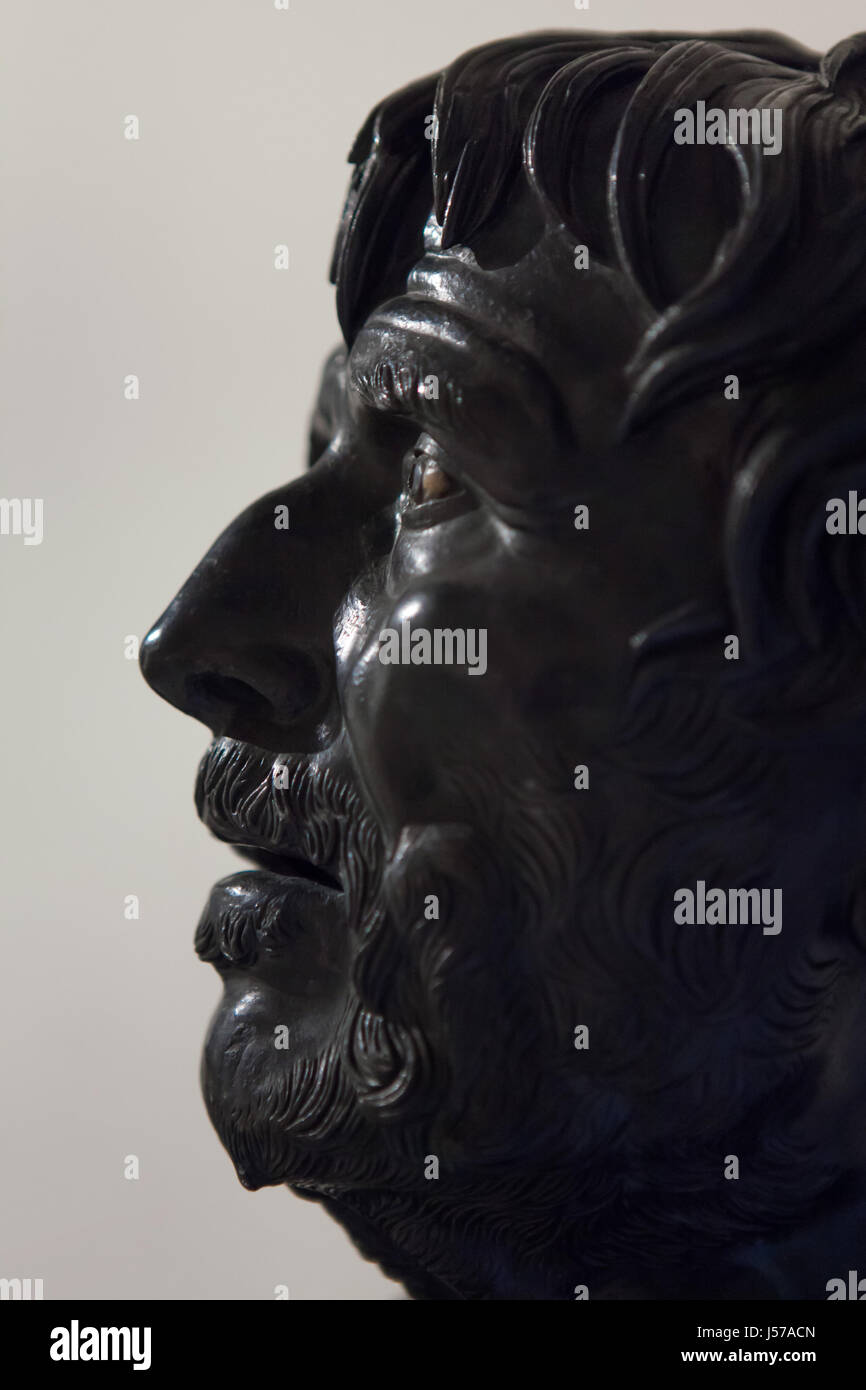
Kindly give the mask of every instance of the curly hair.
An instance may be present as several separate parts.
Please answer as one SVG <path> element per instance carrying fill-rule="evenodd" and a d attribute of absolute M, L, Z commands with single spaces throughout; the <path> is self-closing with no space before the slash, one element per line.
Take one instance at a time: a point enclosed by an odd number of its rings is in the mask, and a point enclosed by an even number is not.
<path fill-rule="evenodd" d="M 664 809 L 655 841 L 608 884 L 609 919 L 577 962 L 573 926 L 547 945 L 558 958 L 546 1017 L 575 1017 L 566 985 L 599 964 L 596 997 L 602 998 L 604 956 L 621 991 L 623 959 L 649 970 L 693 1003 L 653 1045 L 694 1063 L 694 1018 L 701 1014 L 720 1026 L 712 1082 L 703 1096 L 705 1132 L 682 1138 L 682 1151 L 628 1148 L 632 1176 L 613 1193 L 592 1192 L 609 1226 L 590 1262 L 651 1241 L 675 1263 L 682 1256 L 685 1209 L 709 1247 L 770 1235 L 844 1183 L 852 1148 L 823 1161 L 817 1134 L 820 1096 L 835 1045 L 862 1046 L 856 1022 L 826 1028 L 830 1011 L 853 1018 L 863 969 L 862 798 L 862 703 L 866 687 L 866 574 L 858 539 L 826 536 L 825 499 L 866 482 L 866 245 L 861 230 L 866 202 L 866 33 L 840 43 L 822 57 L 777 34 L 623 34 L 551 32 L 488 44 L 380 102 L 361 128 L 350 155 L 354 168 L 331 267 L 347 346 L 378 304 L 400 292 L 424 250 L 423 229 L 432 208 L 443 247 L 473 246 L 504 212 L 522 179 L 548 222 L 586 246 L 595 262 L 620 279 L 642 326 L 624 372 L 627 387 L 616 439 L 629 441 L 719 389 L 722 375 L 735 372 L 744 384 L 724 463 L 728 487 L 722 526 L 727 612 L 662 614 L 657 625 L 634 637 L 635 662 L 625 729 L 609 767 L 625 788 L 620 805 L 645 792 Z M 729 862 L 762 864 L 761 816 L 790 803 L 790 770 L 812 741 L 823 761 L 786 828 L 791 853 L 826 854 L 825 883 L 798 902 L 783 968 L 750 943 L 745 961 L 709 958 L 702 946 L 646 931 L 690 858 L 697 875 L 709 850 L 701 829 L 727 817 Z M 674 113 L 700 99 L 721 106 L 782 109 L 785 136 L 779 158 L 765 159 L 759 146 L 681 147 L 673 143 Z M 738 1125 L 743 1146 L 761 1158 L 750 1193 L 691 1199 L 721 1131 Z M 764 1057 L 732 1043 L 724 993 L 743 981 L 777 990 L 772 1017 L 754 1001 L 754 1027 L 773 1039 Z M 662 1070 L 646 1060 L 650 1030 L 635 1003 L 635 1019 L 609 1057 L 611 1073 L 655 1079 Z M 523 864 L 526 881 L 567 858 L 567 813 L 535 833 Z M 588 1125 L 583 1105 L 582 1130 L 609 1143 L 605 1161 L 586 1164 L 585 1173 L 617 1183 L 611 1158 L 621 1117 L 612 1105 Z M 739 633 L 742 658 L 721 676 L 705 656 L 721 630 Z M 546 1211 L 577 1217 L 581 1197 L 565 1164 Z M 617 931 L 651 947 L 615 954 Z M 506 1183 L 499 1206 L 514 1221 L 515 1191 Z M 656 1197 L 665 1186 L 676 1194 L 670 1211 Z M 365 962 L 372 977 L 379 965 L 373 950 Z M 679 1107 L 691 1082 L 684 1065 Z M 550 909 L 550 880 L 537 888 Z"/>

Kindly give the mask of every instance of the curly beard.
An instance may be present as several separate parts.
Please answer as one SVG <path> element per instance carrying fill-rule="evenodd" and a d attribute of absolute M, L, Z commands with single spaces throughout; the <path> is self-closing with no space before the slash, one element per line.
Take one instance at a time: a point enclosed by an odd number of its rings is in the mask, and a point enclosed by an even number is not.
<path fill-rule="evenodd" d="M 829 942 L 821 946 L 805 903 L 801 930 L 794 909 L 778 942 L 746 927 L 701 931 L 673 925 L 673 890 L 698 876 L 733 885 L 772 874 L 776 804 L 782 785 L 758 734 L 723 716 L 717 692 L 674 683 L 662 696 L 652 682 L 606 763 L 593 799 L 551 790 L 561 780 L 562 752 L 523 749 L 510 760 L 508 775 L 441 754 L 455 815 L 448 823 L 406 828 L 388 862 L 373 820 L 346 786 L 314 780 L 299 759 L 288 802 L 265 794 L 260 779 L 246 800 L 258 834 L 299 813 L 313 836 L 337 832 L 350 890 L 346 917 L 353 953 L 348 988 L 333 1009 L 327 1046 L 276 1064 L 270 1031 L 219 1008 L 206 1045 L 202 1080 L 208 1110 L 245 1186 L 285 1183 L 321 1200 L 367 1253 L 420 1297 L 520 1297 L 525 1286 L 567 1299 L 576 1281 L 591 1282 L 595 1296 L 634 1296 L 635 1275 L 652 1251 L 657 1289 L 675 1288 L 685 1260 L 728 1257 L 813 1212 L 843 1176 L 839 1156 L 823 1158 L 825 1136 L 817 1124 L 829 1011 L 849 980 Z M 748 1168 L 748 1183 L 722 1181 L 723 1159 L 733 1151 Z M 577 1025 L 588 1027 L 590 1047 L 577 1052 L 573 1040 Z M 663 769 L 688 765 L 675 788 Z M 435 1182 L 425 1175 L 431 1156 L 439 1165 Z M 671 756 L 673 737 L 690 758 Z"/>

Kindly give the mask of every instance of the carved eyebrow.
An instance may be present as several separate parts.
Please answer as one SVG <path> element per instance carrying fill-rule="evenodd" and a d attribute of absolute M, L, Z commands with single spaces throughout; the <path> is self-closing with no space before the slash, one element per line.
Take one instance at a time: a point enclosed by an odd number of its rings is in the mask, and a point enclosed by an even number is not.
<path fill-rule="evenodd" d="M 421 424 L 436 423 L 442 428 L 454 430 L 466 425 L 466 419 L 471 413 L 463 391 L 454 378 L 447 373 L 447 362 L 441 361 L 434 345 L 416 348 L 407 344 L 401 353 L 389 336 L 378 352 L 352 360 L 349 376 L 349 385 L 366 405 L 374 410 L 413 420 Z"/>
<path fill-rule="evenodd" d="M 440 303 L 408 298 L 396 301 L 369 319 L 357 336 L 348 360 L 348 385 L 369 408 L 412 420 L 425 429 L 442 431 L 466 443 L 512 452 L 515 447 L 560 447 L 568 434 L 565 408 L 554 385 L 538 360 L 516 346 L 480 333 L 470 321 Z"/>

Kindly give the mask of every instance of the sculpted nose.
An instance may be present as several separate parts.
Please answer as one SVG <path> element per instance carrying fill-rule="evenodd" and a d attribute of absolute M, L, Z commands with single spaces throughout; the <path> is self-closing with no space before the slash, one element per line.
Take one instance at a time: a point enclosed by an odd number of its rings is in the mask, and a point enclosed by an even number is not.
<path fill-rule="evenodd" d="M 331 621 L 340 596 L 322 573 L 323 516 L 318 516 L 311 474 L 290 487 L 267 495 L 239 516 L 209 550 L 141 644 L 140 665 L 146 681 L 167 701 L 206 724 L 216 736 L 227 735 L 279 751 L 308 750 L 330 740 L 335 712 L 335 670 Z"/>

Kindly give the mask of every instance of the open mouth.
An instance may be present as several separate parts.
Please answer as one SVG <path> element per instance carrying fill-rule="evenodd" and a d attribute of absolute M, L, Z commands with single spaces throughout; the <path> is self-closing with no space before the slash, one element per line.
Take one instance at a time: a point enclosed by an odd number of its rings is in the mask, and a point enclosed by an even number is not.
<path fill-rule="evenodd" d="M 297 754 L 278 755 L 223 735 L 213 742 L 199 765 L 195 803 L 202 822 L 219 841 L 232 847 L 250 866 L 215 883 L 196 930 L 196 949 L 201 958 L 237 979 L 240 972 L 271 982 L 279 978 L 281 990 L 318 999 L 345 976 L 345 953 L 371 881 L 375 826 L 366 820 L 354 787 L 319 762 Z"/>
<path fill-rule="evenodd" d="M 307 759 L 282 757 L 226 737 L 215 739 L 200 763 L 196 784 L 196 805 L 200 818 L 216 838 L 228 844 L 257 867 L 285 879 L 302 880 L 342 894 L 343 885 L 334 872 L 340 861 L 339 811 L 323 801 L 323 780 Z M 285 779 L 277 782 L 277 772 Z"/>
<path fill-rule="evenodd" d="M 261 868 L 283 877 L 302 879 L 319 884 L 334 891 L 343 893 L 343 888 L 339 879 L 322 868 L 300 858 L 246 845 L 235 844 L 231 846 L 244 858 Z"/>

